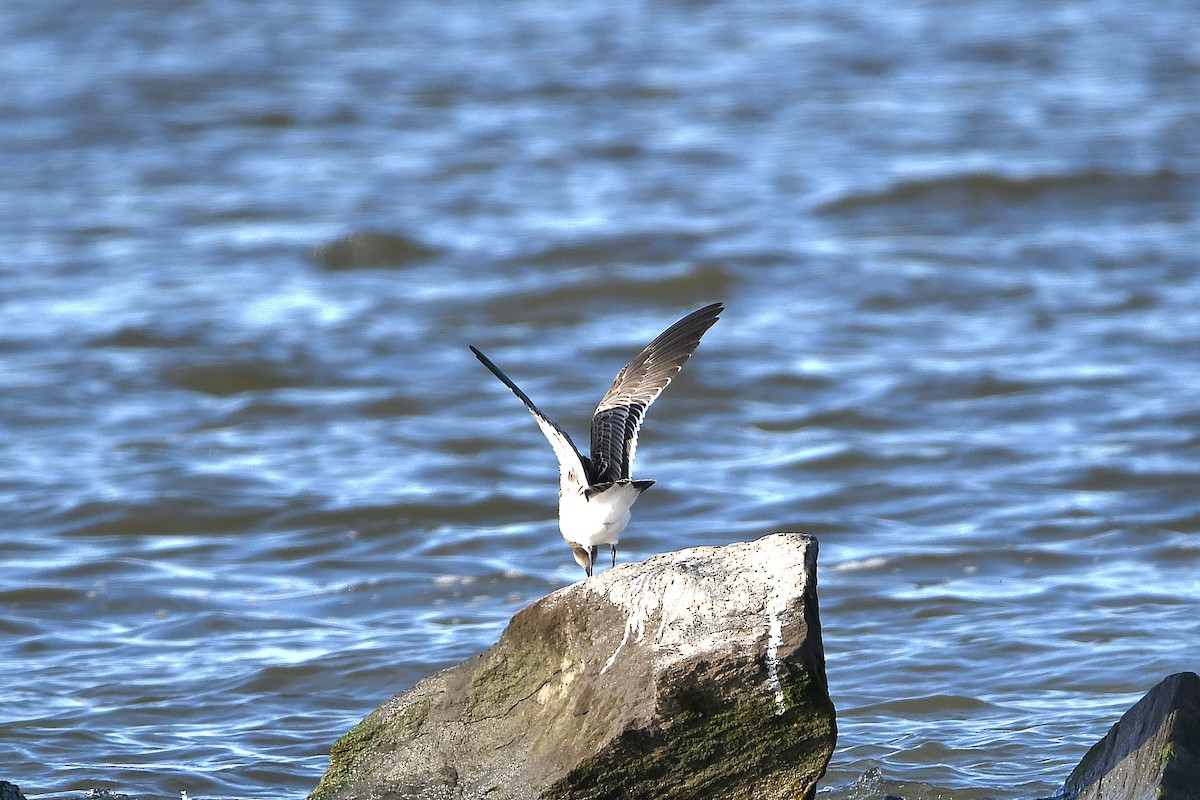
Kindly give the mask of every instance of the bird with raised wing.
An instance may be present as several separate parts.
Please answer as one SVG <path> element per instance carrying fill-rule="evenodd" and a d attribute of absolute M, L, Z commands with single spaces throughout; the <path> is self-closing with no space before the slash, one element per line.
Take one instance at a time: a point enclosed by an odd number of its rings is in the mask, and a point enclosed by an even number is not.
<path fill-rule="evenodd" d="M 685 316 L 656 338 L 619 372 L 593 414 L 590 433 L 590 457 L 581 454 L 567 433 L 538 409 L 529 397 L 483 353 L 471 346 L 476 357 L 523 402 L 550 443 L 557 458 L 560 470 L 559 527 L 577 562 L 591 577 L 601 544 L 610 546 L 614 567 L 619 536 L 629 523 L 631 506 L 654 481 L 633 479 L 631 474 L 640 428 L 647 409 L 668 385 L 696 349 L 704 333 L 716 322 L 724 308 L 722 303 L 712 303 Z"/>

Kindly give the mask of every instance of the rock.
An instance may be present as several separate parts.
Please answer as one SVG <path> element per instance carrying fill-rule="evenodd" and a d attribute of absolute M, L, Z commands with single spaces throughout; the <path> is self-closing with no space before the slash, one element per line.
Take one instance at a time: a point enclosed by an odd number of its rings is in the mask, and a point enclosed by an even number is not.
<path fill-rule="evenodd" d="M 324 269 L 332 271 L 365 268 L 402 267 L 414 262 L 430 259 L 440 253 L 437 249 L 408 236 L 377 232 L 363 231 L 350 234 L 325 245 L 313 248 L 311 252 L 314 259 Z"/>
<path fill-rule="evenodd" d="M 330 767 L 309 800 L 337 800 L 585 798 L 590 800 L 696 798 L 746 799 L 811 798 L 832 754 L 836 736 L 834 709 L 827 690 L 816 593 L 817 540 L 801 534 L 774 534 L 751 543 L 689 549 L 623 565 L 557 591 L 517 613 L 495 647 L 436 674 L 382 705 L 332 747 Z"/>
<path fill-rule="evenodd" d="M 0 800 L 26 800 L 18 785 L 5 781 L 0 781 Z"/>
<path fill-rule="evenodd" d="M 1200 678 L 1195 673 L 1185 672 L 1172 675 L 1164 679 L 1123 715 L 1102 740 L 1093 746 L 1067 780 L 1059 797 L 1065 800 L 1200 800 Z"/>

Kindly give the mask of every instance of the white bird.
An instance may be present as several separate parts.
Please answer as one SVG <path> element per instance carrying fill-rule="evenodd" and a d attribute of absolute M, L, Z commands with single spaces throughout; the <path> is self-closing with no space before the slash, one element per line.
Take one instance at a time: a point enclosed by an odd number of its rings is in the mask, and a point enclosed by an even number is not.
<path fill-rule="evenodd" d="M 527 395 L 477 348 L 469 347 L 478 359 L 523 402 L 554 449 L 560 468 L 559 527 L 577 562 L 591 577 L 600 545 L 609 544 L 615 566 L 617 541 L 630 520 L 630 509 L 641 493 L 654 484 L 653 480 L 632 480 L 631 473 L 639 431 L 647 409 L 695 351 L 703 334 L 716 322 L 724 308 L 723 303 L 713 303 L 689 314 L 664 331 L 618 373 L 593 415 L 590 434 L 591 457 L 582 456 L 566 432 L 538 409 Z"/>

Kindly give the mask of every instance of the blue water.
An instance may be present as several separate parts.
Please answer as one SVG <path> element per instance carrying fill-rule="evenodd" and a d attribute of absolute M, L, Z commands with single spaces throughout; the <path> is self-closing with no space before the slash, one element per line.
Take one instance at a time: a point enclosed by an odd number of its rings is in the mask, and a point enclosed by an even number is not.
<path fill-rule="evenodd" d="M 615 370 L 674 319 L 714 299 L 729 309 L 646 420 L 636 472 L 654 480 L 622 541 L 622 558 L 797 529 L 819 536 L 823 634 L 841 738 L 823 789 L 828 800 L 1046 797 L 1126 708 L 1167 673 L 1200 668 L 1200 81 L 1200 7 L 1186 2 L 903 2 L 880 6 L 614 2 L 580 9 L 545 3 L 197 3 L 10 3 L 0 7 L 0 733 L 0 774 L 33 798 L 75 798 L 93 786 L 147 798 L 301 798 L 317 783 L 333 741 L 393 693 L 492 644 L 514 611 L 580 576 L 555 527 L 556 466 L 532 420 L 467 351 L 468 342 L 486 351 L 577 439 Z M 369 252 L 336 246 L 349 235 L 391 237 Z"/>

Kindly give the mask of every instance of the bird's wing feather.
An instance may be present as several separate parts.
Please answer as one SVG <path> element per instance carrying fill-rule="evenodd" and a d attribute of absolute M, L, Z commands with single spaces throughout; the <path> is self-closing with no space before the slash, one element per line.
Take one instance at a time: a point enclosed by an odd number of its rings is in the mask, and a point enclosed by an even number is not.
<path fill-rule="evenodd" d="M 560 481 L 579 486 L 587 486 L 587 475 L 581 455 L 567 433 L 538 409 L 529 397 L 485 355 L 473 346 L 469 347 L 480 362 L 486 367 L 518 397 L 526 407 L 551 445 L 558 461 L 560 470 Z"/>
<path fill-rule="evenodd" d="M 722 303 L 713 303 L 689 314 L 667 329 L 621 370 L 596 409 L 591 426 L 591 458 L 593 465 L 593 482 L 629 479 L 636 449 L 638 434 L 647 409 L 676 375 L 698 346 L 702 336 L 717 320 L 724 307 Z"/>

